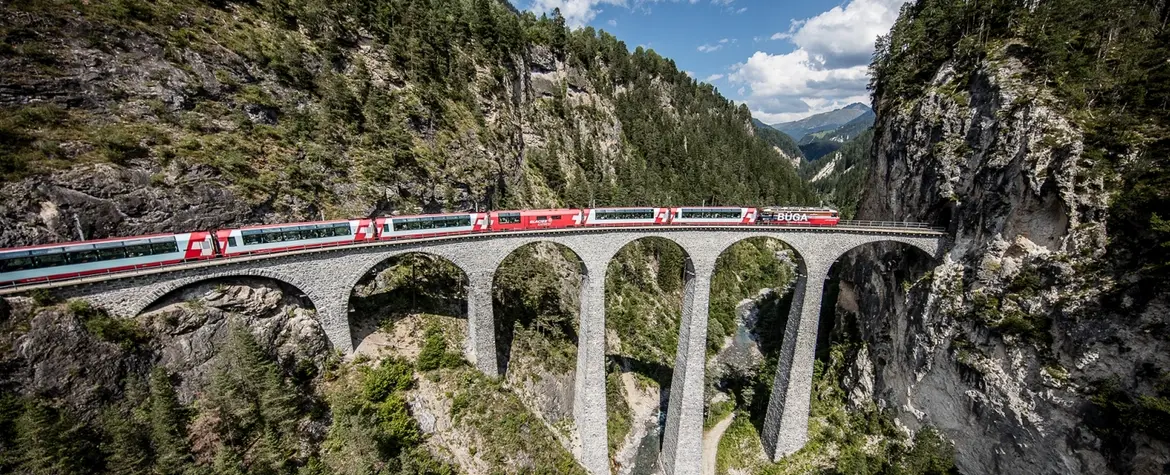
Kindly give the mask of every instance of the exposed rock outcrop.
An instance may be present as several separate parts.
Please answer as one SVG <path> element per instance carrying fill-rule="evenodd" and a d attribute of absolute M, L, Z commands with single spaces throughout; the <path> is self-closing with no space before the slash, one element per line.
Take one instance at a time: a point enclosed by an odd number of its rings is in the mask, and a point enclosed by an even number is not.
<path fill-rule="evenodd" d="M 193 287 L 183 290 L 155 309 L 125 324 L 136 330 L 110 331 L 101 314 L 91 315 L 64 304 L 41 307 L 28 298 L 0 300 L 0 308 L 11 308 L 11 318 L 0 322 L 5 330 L 0 340 L 1 384 L 14 388 L 21 395 L 61 400 L 65 406 L 86 417 L 94 417 L 103 403 L 120 398 L 127 377 L 144 380 L 154 366 L 161 365 L 177 376 L 179 397 L 185 402 L 191 402 L 207 382 L 218 352 L 233 325 L 242 325 L 251 331 L 262 348 L 273 353 L 291 373 L 311 367 L 321 368 L 330 355 L 328 342 L 313 313 L 300 298 L 270 281 L 249 279 Z"/>
<path fill-rule="evenodd" d="M 1027 76 L 1024 64 L 1001 51 L 979 64 L 975 71 L 956 71 L 950 64 L 940 69 L 922 97 L 904 102 L 877 96 L 873 164 L 857 218 L 930 222 L 947 228 L 954 237 L 950 250 L 938 266 L 916 252 L 891 246 L 873 246 L 853 252 L 841 263 L 837 328 L 867 342 L 868 357 L 858 357 L 846 383 L 857 398 L 872 390 L 879 403 L 895 412 L 900 423 L 913 430 L 928 424 L 939 428 L 956 444 L 956 464 L 965 473 L 1161 473 L 1170 461 L 1170 445 L 1141 433 L 1120 446 L 1105 435 L 1121 421 L 1102 421 L 1097 396 L 1102 381 L 1111 380 L 1127 389 L 1152 384 L 1143 372 L 1170 367 L 1170 346 L 1159 330 L 1168 323 L 1164 293 L 1139 304 L 1107 305 L 1117 284 L 1095 264 L 1105 255 L 1108 191 L 1101 176 L 1092 173 L 1093 160 L 1082 154 L 1084 138 L 1049 92 L 1020 79 Z"/>

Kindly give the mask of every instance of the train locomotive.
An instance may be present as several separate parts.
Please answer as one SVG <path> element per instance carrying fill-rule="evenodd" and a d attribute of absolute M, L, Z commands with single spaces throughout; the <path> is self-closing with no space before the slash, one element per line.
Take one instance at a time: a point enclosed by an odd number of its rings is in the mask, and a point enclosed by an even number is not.
<path fill-rule="evenodd" d="M 806 226 L 837 226 L 840 219 L 837 211 L 829 208 L 782 207 L 703 207 L 637 207 L 521 210 L 384 217 L 256 226 L 201 232 L 167 234 L 44 245 L 0 250 L 0 286 L 43 282 L 157 267 L 225 257 L 284 252 L 330 246 L 340 246 L 400 239 L 420 239 L 476 233 L 532 231 L 590 227 L 641 226 L 721 226 L 744 225 L 771 226 L 789 225 Z"/>

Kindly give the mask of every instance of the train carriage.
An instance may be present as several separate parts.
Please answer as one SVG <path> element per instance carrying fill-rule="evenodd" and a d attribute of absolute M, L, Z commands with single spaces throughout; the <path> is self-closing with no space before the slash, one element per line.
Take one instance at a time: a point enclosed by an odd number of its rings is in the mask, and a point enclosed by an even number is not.
<path fill-rule="evenodd" d="M 339 245 L 372 240 L 377 236 L 371 219 L 348 220 L 257 226 L 216 231 L 222 256 L 230 256 L 251 253 L 270 253 L 318 246 Z"/>
<path fill-rule="evenodd" d="M 502 231 L 567 228 L 580 225 L 582 221 L 582 209 L 545 209 L 539 210 L 494 211 L 490 213 L 490 229 L 494 231 Z"/>
<path fill-rule="evenodd" d="M 757 214 L 755 208 L 724 207 L 681 207 L 670 209 L 670 223 L 685 225 L 720 225 L 743 224 L 752 224 L 756 222 Z"/>
<path fill-rule="evenodd" d="M 254 253 L 275 253 L 322 246 L 338 246 L 383 240 L 436 237 L 490 231 L 520 231 L 569 228 L 580 226 L 729 225 L 771 225 L 836 226 L 841 221 L 837 211 L 829 208 L 795 207 L 774 207 L 754 208 L 702 206 L 698 207 L 636 207 L 526 210 L 405 216 L 256 226 L 207 232 L 156 235 L 38 246 L 0 250 L 0 285 L 17 285 L 182 263 L 193 260 Z"/>
<path fill-rule="evenodd" d="M 424 237 L 485 231 L 488 229 L 488 213 L 460 213 L 456 214 L 448 214 L 401 216 L 377 218 L 375 221 L 379 240 L 396 239 L 414 237 Z"/>
<path fill-rule="evenodd" d="M 804 225 L 821 226 L 836 226 L 840 220 L 838 211 L 828 208 L 788 207 L 767 207 L 761 209 L 759 213 L 759 223 L 766 224 Z"/>
<path fill-rule="evenodd" d="M 669 223 L 669 208 L 645 207 L 623 207 L 621 208 L 595 208 L 582 210 L 584 218 L 583 226 L 605 226 L 660 225 Z"/>
<path fill-rule="evenodd" d="M 0 250 L 0 284 L 39 282 L 139 269 L 179 263 L 191 260 L 215 258 L 214 246 L 209 231 L 192 233 L 157 235 L 88 241 Z"/>

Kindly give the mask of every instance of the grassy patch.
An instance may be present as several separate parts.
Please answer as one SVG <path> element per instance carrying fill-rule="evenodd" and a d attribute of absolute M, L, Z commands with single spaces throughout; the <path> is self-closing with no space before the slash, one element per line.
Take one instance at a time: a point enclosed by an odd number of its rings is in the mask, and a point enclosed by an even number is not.
<path fill-rule="evenodd" d="M 730 400 L 726 400 L 709 405 L 704 423 L 704 429 L 709 430 L 735 410 L 735 402 Z"/>
<path fill-rule="evenodd" d="M 72 300 L 67 304 L 67 309 L 81 320 L 87 332 L 103 341 L 119 344 L 123 349 L 130 350 L 148 341 L 150 337 L 135 319 L 112 317 L 104 310 L 93 307 L 87 302 L 83 300 Z"/>

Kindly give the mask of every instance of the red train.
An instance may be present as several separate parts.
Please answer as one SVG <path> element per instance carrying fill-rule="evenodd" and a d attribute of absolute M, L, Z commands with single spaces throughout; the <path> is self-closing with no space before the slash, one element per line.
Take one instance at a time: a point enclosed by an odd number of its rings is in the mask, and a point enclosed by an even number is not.
<path fill-rule="evenodd" d="M 169 265 L 193 261 L 251 254 L 284 252 L 301 249 L 411 238 L 423 238 L 485 232 L 526 231 L 583 227 L 627 226 L 780 225 L 833 226 L 839 223 L 838 212 L 827 208 L 769 207 L 763 208 L 719 207 L 623 207 L 609 208 L 524 210 L 386 217 L 255 226 L 206 232 L 154 235 L 36 246 L 0 250 L 0 285 L 40 282 Z"/>

